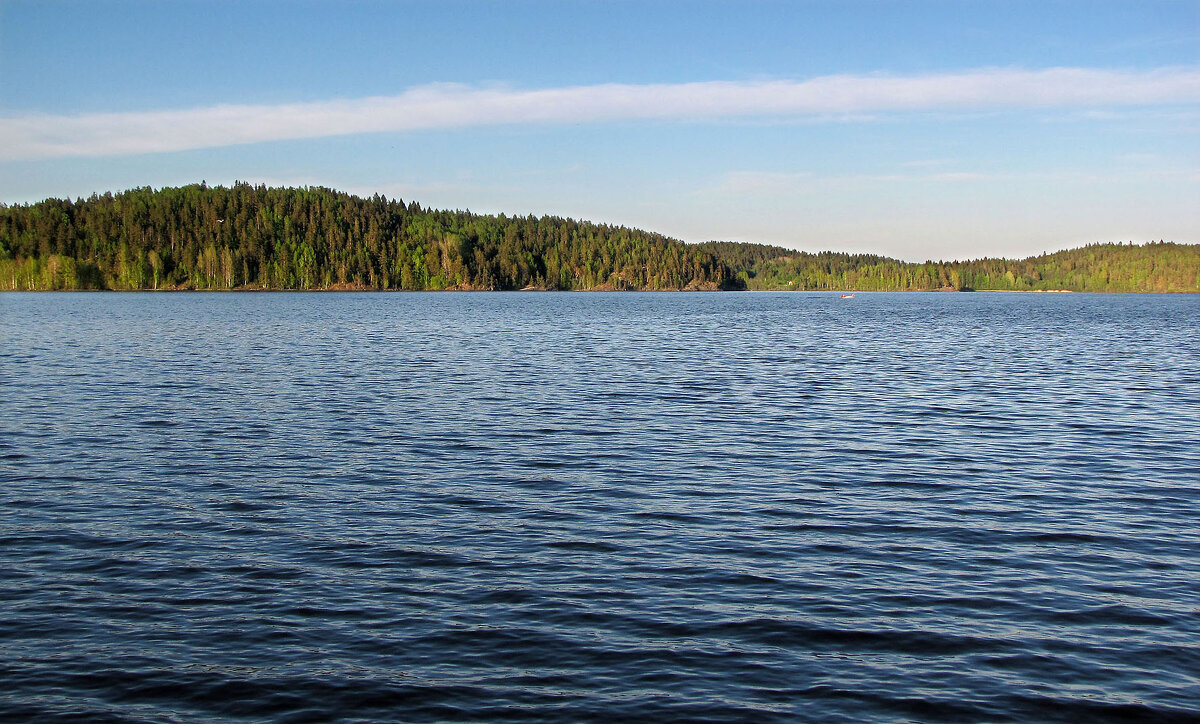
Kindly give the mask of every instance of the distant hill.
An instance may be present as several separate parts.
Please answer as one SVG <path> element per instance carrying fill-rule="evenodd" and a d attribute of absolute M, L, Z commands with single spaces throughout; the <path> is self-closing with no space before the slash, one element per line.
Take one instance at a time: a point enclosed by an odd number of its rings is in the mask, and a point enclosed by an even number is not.
<path fill-rule="evenodd" d="M 1140 245 L 1099 244 L 1022 260 L 992 259 L 914 264 L 876 255 L 798 252 L 778 247 L 730 242 L 689 244 L 647 231 L 553 217 L 510 217 L 435 210 L 376 195 L 366 199 L 324 188 L 271 188 L 238 183 L 231 188 L 200 185 L 160 189 L 142 188 L 72 200 L 49 199 L 38 203 L 0 207 L 0 290 L 107 289 L 262 289 L 553 290 L 820 289 L 899 290 L 967 289 L 1200 292 L 1200 246 L 1163 243 Z"/>
<path fill-rule="evenodd" d="M 829 252 L 805 253 L 769 246 L 712 241 L 697 247 L 710 251 L 738 273 L 745 288 L 762 289 L 912 291 L 931 290 L 1077 291 L 1084 292 L 1200 292 L 1200 246 L 1155 241 L 1143 245 L 1121 244 L 1096 244 L 1018 260 L 984 259 L 967 261 L 910 263 L 876 255 Z"/>

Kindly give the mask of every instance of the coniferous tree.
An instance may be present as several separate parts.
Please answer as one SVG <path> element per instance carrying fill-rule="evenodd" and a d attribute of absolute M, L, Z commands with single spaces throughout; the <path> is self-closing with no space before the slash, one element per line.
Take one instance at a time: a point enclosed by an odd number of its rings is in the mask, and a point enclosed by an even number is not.
<path fill-rule="evenodd" d="M 0 289 L 213 289 L 248 288 L 293 289 L 332 288 L 432 290 L 445 289 L 694 289 L 895 290 L 974 289 L 1108 291 L 1200 291 L 1200 246 L 1158 242 L 1142 245 L 1098 244 L 1021 260 L 990 259 L 914 264 L 875 255 L 823 252 L 815 254 L 762 245 L 721 242 L 690 245 L 651 232 L 553 217 L 509 217 L 434 210 L 377 195 L 365 199 L 323 188 L 271 188 L 240 183 L 230 188 L 201 184 L 176 188 L 142 188 L 72 200 L 48 199 L 38 203 L 0 207 Z"/>

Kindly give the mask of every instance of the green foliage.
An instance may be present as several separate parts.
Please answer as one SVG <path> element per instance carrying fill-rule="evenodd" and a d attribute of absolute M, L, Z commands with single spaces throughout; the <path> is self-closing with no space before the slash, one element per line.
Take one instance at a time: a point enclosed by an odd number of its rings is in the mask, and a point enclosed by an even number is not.
<path fill-rule="evenodd" d="M 460 211 L 437 211 L 378 196 L 364 199 L 323 188 L 270 188 L 240 183 L 231 188 L 200 185 L 156 190 L 144 188 L 73 201 L 50 199 L 35 204 L 0 207 L 0 289 L 221 289 L 244 288 L 289 289 L 339 288 L 432 290 L 445 289 L 658 289 L 717 288 L 733 284 L 734 272 L 714 254 L 657 234 L 554 217 L 483 216 Z"/>
<path fill-rule="evenodd" d="M 1022 260 L 984 259 L 962 262 L 909 263 L 875 255 L 826 252 L 812 254 L 771 246 L 725 242 L 691 245 L 650 232 L 552 217 L 509 217 L 434 210 L 377 195 L 365 199 L 323 188 L 270 188 L 239 183 L 230 188 L 199 185 L 155 190 L 148 187 L 72 201 L 52 199 L 33 204 L 0 207 L 0 290 L 105 289 L 526 289 L 687 289 L 904 290 L 964 289 L 1200 292 L 1200 246 L 1158 242 L 1144 245 L 1098 244 Z"/>
<path fill-rule="evenodd" d="M 966 290 L 1121 292 L 1200 292 L 1200 246 L 1161 242 L 1142 245 L 1097 244 L 1021 260 L 985 259 L 967 261 L 910 263 L 873 255 L 824 252 L 813 254 L 769 246 L 718 242 L 698 245 L 715 254 L 742 275 L 747 289 L 903 291 Z"/>

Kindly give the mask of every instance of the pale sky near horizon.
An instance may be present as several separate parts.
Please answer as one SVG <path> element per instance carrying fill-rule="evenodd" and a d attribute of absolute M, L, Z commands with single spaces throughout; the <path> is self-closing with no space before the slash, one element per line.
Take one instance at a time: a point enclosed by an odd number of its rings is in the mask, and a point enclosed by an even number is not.
<path fill-rule="evenodd" d="M 21 203 L 148 186 L 245 181 L 275 185 L 321 185 L 363 195 L 379 193 L 428 206 L 512 215 L 549 214 L 638 227 L 689 241 L 716 239 L 768 243 L 805 250 L 869 251 L 911 260 L 1022 256 L 1094 242 L 1167 240 L 1200 243 L 1200 0 L 1185 2 L 988 2 L 576 1 L 296 2 L 155 0 L 98 2 L 0 0 L 0 202 Z"/>

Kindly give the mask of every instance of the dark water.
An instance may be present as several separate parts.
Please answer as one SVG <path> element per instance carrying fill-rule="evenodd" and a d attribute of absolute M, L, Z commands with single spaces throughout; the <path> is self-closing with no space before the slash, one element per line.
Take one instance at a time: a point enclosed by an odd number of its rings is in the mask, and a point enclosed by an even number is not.
<path fill-rule="evenodd" d="M 36 721 L 364 720 L 1091 721 L 1200 719 L 1200 296 L 861 294 L 849 301 L 822 294 L 512 294 L 4 294 L 0 303 L 0 717 Z"/>

